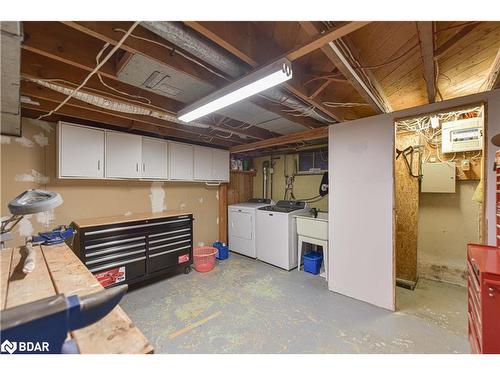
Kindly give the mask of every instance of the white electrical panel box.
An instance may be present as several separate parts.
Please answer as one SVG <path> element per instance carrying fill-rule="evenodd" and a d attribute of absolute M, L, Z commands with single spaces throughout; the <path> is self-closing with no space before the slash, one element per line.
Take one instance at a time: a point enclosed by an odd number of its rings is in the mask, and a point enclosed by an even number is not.
<path fill-rule="evenodd" d="M 424 163 L 422 166 L 422 170 L 421 193 L 455 193 L 456 181 L 456 162 L 441 162 L 439 163 Z"/>
<path fill-rule="evenodd" d="M 466 119 L 446 122 L 442 123 L 442 153 L 450 153 L 470 151 L 477 151 L 483 149 L 483 118 L 480 117 Z"/>

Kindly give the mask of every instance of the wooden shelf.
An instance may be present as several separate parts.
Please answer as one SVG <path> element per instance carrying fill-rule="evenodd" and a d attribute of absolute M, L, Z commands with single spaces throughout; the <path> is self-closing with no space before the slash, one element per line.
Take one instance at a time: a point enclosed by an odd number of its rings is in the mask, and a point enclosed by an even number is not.
<path fill-rule="evenodd" d="M 256 175 L 256 171 L 251 171 L 235 170 L 230 170 L 231 173 L 238 174 L 246 174 L 254 176 Z"/>

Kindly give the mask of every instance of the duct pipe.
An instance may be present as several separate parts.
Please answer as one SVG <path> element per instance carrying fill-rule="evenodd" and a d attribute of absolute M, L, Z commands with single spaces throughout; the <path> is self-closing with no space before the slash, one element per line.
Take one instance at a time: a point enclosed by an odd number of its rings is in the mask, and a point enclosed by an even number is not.
<path fill-rule="evenodd" d="M 232 56 L 226 51 L 184 25 L 182 22 L 157 21 L 153 22 L 149 21 L 141 22 L 142 26 L 173 44 L 234 79 L 238 78 L 247 73 L 251 70 L 248 66 Z M 304 114 L 322 123 L 332 123 L 336 121 L 325 114 L 319 113 L 309 105 L 297 99 L 286 91 L 277 87 L 273 87 L 260 94 L 271 101 L 276 102 L 295 110 L 300 114 Z"/>

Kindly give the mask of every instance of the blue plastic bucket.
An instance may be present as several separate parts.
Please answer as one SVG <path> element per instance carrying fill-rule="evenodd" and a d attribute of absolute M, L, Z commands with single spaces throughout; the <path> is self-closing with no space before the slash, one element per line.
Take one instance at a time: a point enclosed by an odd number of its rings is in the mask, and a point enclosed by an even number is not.
<path fill-rule="evenodd" d="M 303 255 L 304 271 L 315 275 L 318 275 L 320 272 L 323 256 L 321 253 L 312 251 Z"/>
<path fill-rule="evenodd" d="M 220 260 L 224 260 L 228 259 L 229 255 L 229 250 L 228 246 L 218 241 L 213 243 L 213 247 L 217 249 L 218 251 L 216 255 L 216 258 Z"/>

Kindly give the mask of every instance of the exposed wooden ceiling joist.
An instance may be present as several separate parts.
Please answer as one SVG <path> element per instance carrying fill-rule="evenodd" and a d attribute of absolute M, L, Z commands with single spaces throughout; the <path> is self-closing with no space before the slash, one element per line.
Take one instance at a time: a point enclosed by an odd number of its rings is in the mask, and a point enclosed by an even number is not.
<path fill-rule="evenodd" d="M 426 83 L 428 99 L 429 103 L 432 103 L 436 101 L 437 88 L 436 83 L 435 59 L 434 54 L 434 43 L 433 22 L 429 21 L 423 21 L 421 22 L 417 22 L 417 27 L 419 38 L 420 48 L 423 65 L 424 75 Z"/>
<path fill-rule="evenodd" d="M 318 128 L 309 130 L 285 135 L 271 139 L 256 142 L 242 145 L 234 146 L 230 148 L 230 153 L 239 153 L 278 146 L 283 145 L 294 143 L 299 143 L 303 141 L 307 141 L 326 138 L 328 137 L 328 127 L 322 127 Z"/>
<path fill-rule="evenodd" d="M 136 38 L 134 36 L 151 40 L 157 43 L 168 44 L 165 40 L 148 30 L 139 26 L 134 31 L 133 35 L 126 40 L 122 46 L 123 49 L 130 53 L 138 53 L 150 58 L 202 81 L 209 83 L 217 87 L 221 87 L 229 83 L 230 81 L 213 74 L 207 70 L 202 68 L 198 65 L 174 53 L 168 53 L 168 51 L 157 44 Z M 130 22 L 62 22 L 67 26 L 98 39 L 104 42 L 113 44 L 117 42 L 122 34 L 113 30 L 118 28 L 123 29 L 127 28 Z M 295 117 L 282 111 L 283 106 L 269 105 L 263 105 L 264 101 L 257 97 L 249 99 L 253 103 L 263 108 L 279 115 L 289 120 L 311 128 L 321 126 L 321 123 L 306 117 Z M 193 60 L 197 60 L 193 56 Z"/>
<path fill-rule="evenodd" d="M 200 22 L 190 21 L 184 23 L 192 28 L 232 54 L 238 57 L 254 68 L 257 68 L 287 54 L 272 40 L 263 35 L 262 32 L 249 23 L 247 25 L 248 31 L 251 35 L 244 34 L 237 28 L 237 24 L 229 22 Z M 306 89 L 302 85 L 305 79 L 306 73 L 296 63 L 293 68 L 293 80 L 281 84 L 285 89 L 306 103 L 338 121 L 344 120 L 340 112 L 326 107 L 322 104 L 314 99 L 310 99 Z M 314 126 L 308 127 L 315 127 L 323 125 L 318 123 Z"/>
<path fill-rule="evenodd" d="M 354 68 L 341 59 L 334 51 L 330 45 L 323 45 L 321 50 L 324 54 L 332 63 L 346 78 L 360 95 L 370 106 L 376 113 L 381 113 L 385 112 L 384 107 L 390 108 L 388 101 L 385 103 L 379 103 L 375 98 L 384 97 L 384 95 L 375 91 L 366 85 L 361 84 L 355 74 L 356 74 Z M 303 21 L 299 23 L 306 33 L 311 36 L 321 35 L 319 29 L 314 22 L 308 21 Z M 373 76 L 372 79 L 376 81 Z M 355 51 L 355 48 L 351 49 Z"/>
<path fill-rule="evenodd" d="M 64 42 L 44 38 L 42 33 L 42 43 L 34 44 L 35 39 L 30 38 L 22 48 L 22 73 L 30 77 L 63 79 L 75 83 L 80 83 L 86 75 L 85 71 L 90 72 L 95 66 L 90 64 L 90 60 L 82 51 L 75 55 L 74 48 L 59 48 Z M 140 105 L 149 108 L 158 107 L 174 116 L 184 105 L 174 100 L 128 84 L 118 81 L 115 75 L 109 74 L 102 78 L 109 85 L 130 95 L 140 95 L 151 100 L 153 107 L 145 103 Z M 243 130 L 239 130 L 229 126 L 208 124 L 217 128 L 229 130 L 236 134 L 258 139 L 274 138 L 277 134 L 261 128 L 255 127 Z M 117 93 L 102 84 L 97 77 L 93 77 L 86 86 L 94 90 L 100 90 L 101 94 L 115 96 Z M 137 104 L 121 95 L 120 100 L 136 105 Z M 37 30 L 30 25 L 28 27 L 31 32 Z"/>
<path fill-rule="evenodd" d="M 471 23 L 466 25 L 436 49 L 434 53 L 434 58 L 438 58 L 451 48 L 458 42 L 464 38 L 468 34 L 478 26 L 480 25 L 480 22 Z"/>
<path fill-rule="evenodd" d="M 500 48 L 499 48 L 496 55 L 492 65 L 490 69 L 490 71 L 485 81 L 485 90 L 488 91 L 494 89 L 500 85 Z"/>
<path fill-rule="evenodd" d="M 314 51 L 323 47 L 329 43 L 341 38 L 365 26 L 371 22 L 365 22 L 357 21 L 355 22 L 346 22 L 342 24 L 336 26 L 330 30 L 322 34 L 311 35 L 311 40 L 300 46 L 296 48 L 291 51 L 285 53 L 285 55 L 291 62 Z"/>
<path fill-rule="evenodd" d="M 195 138 L 191 137 L 187 138 L 184 132 L 154 126 L 149 124 L 141 124 L 129 119 L 123 119 L 113 116 L 109 116 L 102 113 L 91 111 L 83 111 L 69 105 L 63 107 L 57 114 L 53 114 L 49 117 L 45 118 L 46 121 L 59 121 L 62 116 L 62 120 L 72 122 L 76 121 L 85 125 L 102 127 L 106 127 L 106 125 L 113 126 L 129 131 L 141 131 L 166 137 L 184 141 L 189 140 L 197 143 L 210 144 L 227 148 L 233 144 L 229 142 L 219 141 L 215 140 L 210 143 L 206 140 L 202 138 Z M 45 103 L 43 99 L 39 99 L 40 106 L 31 105 L 26 103 L 22 103 L 21 112 L 23 117 L 37 118 L 41 115 L 45 114 L 51 110 L 43 106 L 53 105 L 51 102 Z"/>
<path fill-rule="evenodd" d="M 217 134 L 212 132 L 208 129 L 201 129 L 192 127 L 185 125 L 176 124 L 149 116 L 118 112 L 109 110 L 91 105 L 76 99 L 72 99 L 58 112 L 63 113 L 62 110 L 67 106 L 80 111 L 82 116 L 91 113 L 100 113 L 106 115 L 108 118 L 113 116 L 119 119 L 124 119 L 133 121 L 139 129 L 142 123 L 149 127 L 151 125 L 157 129 L 162 128 L 170 129 L 184 134 L 184 138 L 201 137 L 199 136 L 212 137 L 225 144 L 239 144 L 244 143 L 239 138 L 233 137 L 229 138 L 217 136 Z M 35 100 L 43 102 L 44 106 L 37 107 L 42 110 L 42 108 L 48 112 L 53 109 L 55 105 L 61 102 L 65 97 L 65 95 L 37 85 L 31 82 L 21 81 L 21 94 L 29 97 Z"/>

